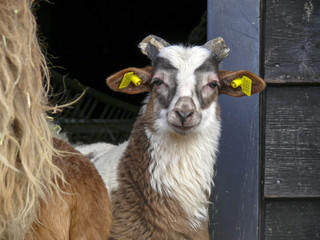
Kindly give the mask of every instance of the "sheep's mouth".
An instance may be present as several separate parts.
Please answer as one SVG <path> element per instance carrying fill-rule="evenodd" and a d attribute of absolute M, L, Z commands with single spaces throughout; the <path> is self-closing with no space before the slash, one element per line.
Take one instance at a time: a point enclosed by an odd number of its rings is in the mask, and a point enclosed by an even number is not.
<path fill-rule="evenodd" d="M 171 127 L 174 132 L 180 135 L 187 135 L 191 133 L 191 132 L 197 128 L 198 124 L 193 125 L 191 126 L 187 126 L 172 124 L 170 124 Z"/>

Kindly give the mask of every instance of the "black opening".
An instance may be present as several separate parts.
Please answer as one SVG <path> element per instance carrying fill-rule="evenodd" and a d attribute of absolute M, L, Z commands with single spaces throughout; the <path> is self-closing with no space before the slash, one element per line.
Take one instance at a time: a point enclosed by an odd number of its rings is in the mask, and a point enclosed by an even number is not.
<path fill-rule="evenodd" d="M 150 64 L 150 60 L 139 51 L 138 44 L 143 38 L 150 34 L 158 35 L 171 43 L 203 44 L 206 40 L 206 16 L 207 1 L 171 1 L 167 0 L 157 1 L 91 1 L 69 0 L 56 0 L 49 3 L 42 0 L 36 10 L 40 36 L 47 46 L 48 58 L 55 70 L 88 86 L 131 103 L 139 104 L 144 96 L 126 96 L 111 92 L 105 84 L 105 80 L 108 75 L 127 67 L 143 67 Z"/>

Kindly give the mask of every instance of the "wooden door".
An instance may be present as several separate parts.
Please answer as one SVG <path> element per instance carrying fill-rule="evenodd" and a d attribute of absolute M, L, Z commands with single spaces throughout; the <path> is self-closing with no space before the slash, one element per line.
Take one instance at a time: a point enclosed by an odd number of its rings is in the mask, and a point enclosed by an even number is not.
<path fill-rule="evenodd" d="M 220 156 L 217 167 L 216 186 L 212 199 L 214 203 L 211 220 L 212 239 L 243 240 L 255 239 L 266 240 L 311 240 L 320 239 L 320 2 L 315 0 L 290 0 L 286 1 L 274 0 L 234 0 L 230 1 L 208 0 L 208 38 L 222 36 L 231 49 L 230 55 L 223 65 L 223 69 L 247 69 L 260 74 L 267 83 L 267 89 L 259 96 L 239 100 L 228 97 L 221 98 L 223 128 L 220 151 Z"/>
<path fill-rule="evenodd" d="M 264 79 L 269 84 L 265 94 L 264 109 L 265 124 L 264 128 L 265 136 L 263 166 L 264 184 L 262 212 L 264 212 L 263 225 L 261 230 L 263 239 L 268 240 L 313 240 L 320 239 L 320 85 L 320 2 L 315 0 L 298 0 L 294 1 L 264 1 L 264 20 L 263 24 L 264 32 L 263 44 L 264 58 Z"/>
<path fill-rule="evenodd" d="M 220 152 L 217 164 L 217 173 L 215 179 L 215 188 L 212 196 L 213 208 L 211 216 L 211 228 L 210 228 L 212 239 L 219 240 L 254 240 L 258 238 L 259 200 L 259 95 L 252 95 L 254 96 L 237 98 L 226 96 L 219 96 L 219 102 L 221 106 L 222 128 L 222 135 L 220 143 Z M 208 40 L 219 36 L 223 37 L 226 43 L 231 50 L 228 57 L 223 62 L 221 68 L 227 70 L 236 70 L 245 69 L 253 72 L 259 75 L 259 61 L 260 57 L 259 48 L 260 29 L 259 22 L 259 16 L 260 12 L 258 0 L 232 0 L 228 1 L 214 0 L 208 0 Z"/>

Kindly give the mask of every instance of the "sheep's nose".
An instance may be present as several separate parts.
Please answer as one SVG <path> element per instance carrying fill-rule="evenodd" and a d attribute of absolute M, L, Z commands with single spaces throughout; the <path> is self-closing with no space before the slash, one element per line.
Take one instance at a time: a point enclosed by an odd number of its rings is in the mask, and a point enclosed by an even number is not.
<path fill-rule="evenodd" d="M 176 110 L 175 112 L 179 118 L 183 127 L 184 124 L 188 119 L 190 117 L 193 115 L 194 111 L 188 111 Z"/>

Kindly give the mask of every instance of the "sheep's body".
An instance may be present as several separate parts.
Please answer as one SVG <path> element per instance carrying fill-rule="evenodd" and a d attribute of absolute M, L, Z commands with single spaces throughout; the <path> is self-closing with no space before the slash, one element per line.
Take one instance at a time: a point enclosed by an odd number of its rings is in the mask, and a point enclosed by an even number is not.
<path fill-rule="evenodd" d="M 120 160 L 129 142 L 125 142 L 117 146 L 112 144 L 104 143 L 98 143 L 86 145 L 80 145 L 75 148 L 86 156 L 90 158 L 91 162 L 93 162 L 100 175 L 102 178 L 105 185 L 108 190 L 110 196 L 111 192 L 117 190 L 118 186 L 117 171 Z"/>
<path fill-rule="evenodd" d="M 53 239 L 66 240 L 91 239 L 104 240 L 108 239 L 111 225 L 111 208 L 110 203 L 106 189 L 102 180 L 94 166 L 87 157 L 82 155 L 63 140 L 54 139 L 54 147 L 61 151 L 65 151 L 67 154 L 61 157 L 55 157 L 52 162 L 63 171 L 67 184 L 62 185 L 60 181 L 59 185 L 62 191 L 60 194 L 54 193 L 45 200 L 41 202 L 38 220 L 26 234 L 25 240 L 44 239 L 49 240 Z"/>
<path fill-rule="evenodd" d="M 208 221 L 206 208 L 208 204 L 207 198 L 211 190 L 201 186 L 202 182 L 192 178 L 206 168 L 212 168 L 212 165 L 205 164 L 197 170 L 190 161 L 190 156 L 181 154 L 177 148 L 177 157 L 162 159 L 153 159 L 152 155 L 167 152 L 164 155 L 170 156 L 169 150 L 165 147 L 173 148 L 175 146 L 168 146 L 173 139 L 168 139 L 168 143 L 162 142 L 164 149 L 160 148 L 159 149 L 153 148 L 153 146 L 144 130 L 145 122 L 141 117 L 135 125 L 134 129 L 127 148 L 119 165 L 118 172 L 118 178 L 119 186 L 117 190 L 112 192 L 113 216 L 112 235 L 111 239 L 197 239 L 208 239 L 208 234 L 207 227 Z M 206 174 L 208 178 L 204 179 L 204 185 L 210 188 L 211 178 Z M 163 160 L 170 165 L 156 164 L 158 160 Z M 160 152 L 150 154 L 150 151 L 158 151 Z M 212 164 L 214 160 L 207 160 Z M 177 168 L 181 167 L 181 173 Z M 210 169 L 205 170 L 212 173 Z M 185 208 L 190 206 L 190 210 Z M 169 164 L 172 160 L 173 165 Z M 190 184 L 190 189 L 188 185 L 183 184 Z"/>
<path fill-rule="evenodd" d="M 241 90 L 231 88 L 231 81 L 244 75 L 249 76 L 253 80 L 252 92 L 256 93 L 262 90 L 264 86 L 263 80 L 253 74 L 246 71 L 219 71 L 218 64 L 229 51 L 221 38 L 215 39 L 200 47 L 171 46 L 163 40 L 158 37 L 150 35 L 140 45 L 143 53 L 147 54 L 152 61 L 153 67 L 125 69 L 111 76 L 107 80 L 109 87 L 116 91 L 134 94 L 144 92 L 151 92 L 139 114 L 128 143 L 119 148 L 119 153 L 115 159 L 110 153 L 111 161 L 105 153 L 104 158 L 94 162 L 103 179 L 107 179 L 110 172 L 105 170 L 110 166 L 114 172 L 113 179 L 116 187 L 112 188 L 111 195 L 113 210 L 113 221 L 111 231 L 111 239 L 160 239 L 187 239 L 208 240 L 208 200 L 213 183 L 214 167 L 220 134 L 220 112 L 217 97 L 221 93 L 237 96 L 243 96 Z M 131 84 L 123 89 L 118 86 L 127 72 L 132 72 L 141 78 L 142 84 L 137 86 Z"/>
<path fill-rule="evenodd" d="M 197 80 L 194 73 L 210 55 L 210 52 L 203 48 L 198 47 L 190 48 L 185 48 L 181 46 L 174 46 L 165 52 L 161 56 L 177 60 L 168 64 L 160 59 L 159 63 L 161 72 L 162 65 L 173 65 L 172 68 L 177 69 L 175 73 L 182 80 L 177 80 L 177 90 L 172 95 L 160 100 L 162 93 L 153 93 L 148 97 L 135 125 L 128 144 L 118 165 L 117 172 L 118 188 L 111 191 L 113 211 L 112 239 L 195 239 L 200 240 L 209 238 L 208 231 L 208 198 L 211 192 L 213 173 L 213 166 L 215 162 L 220 130 L 219 108 L 216 102 L 207 106 L 201 113 L 202 123 L 198 126 L 194 127 L 194 131 L 175 129 L 168 125 L 166 108 L 173 108 L 180 96 L 187 97 L 194 93 Z M 110 160 L 95 165 L 103 178 L 109 177 L 103 173 L 103 169 L 108 168 Z M 194 102 L 199 110 L 201 104 L 198 100 Z M 188 75 L 189 82 L 182 81 Z"/>
<path fill-rule="evenodd" d="M 106 144 L 104 150 L 97 149 L 95 144 L 77 147 L 79 151 L 91 158 L 100 174 L 111 196 L 113 207 L 113 231 L 112 239 L 208 239 L 208 233 L 207 229 L 208 221 L 207 207 L 209 203 L 208 198 L 212 187 L 213 167 L 218 146 L 218 139 L 220 135 L 220 118 L 212 118 L 209 129 L 203 133 L 197 133 L 186 136 L 180 136 L 168 133 L 161 134 L 153 133 L 145 129 L 145 107 L 140 113 L 129 141 L 117 146 Z M 212 105 L 211 111 L 215 112 L 217 105 Z"/>

